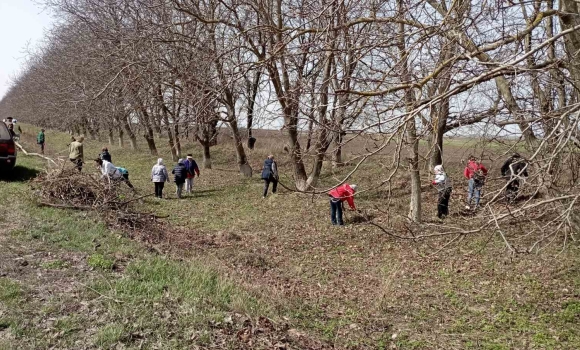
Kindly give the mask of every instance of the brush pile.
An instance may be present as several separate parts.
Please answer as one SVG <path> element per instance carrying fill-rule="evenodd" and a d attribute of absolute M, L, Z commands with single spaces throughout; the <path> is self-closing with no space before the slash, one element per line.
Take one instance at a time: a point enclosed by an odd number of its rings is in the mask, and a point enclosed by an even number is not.
<path fill-rule="evenodd" d="M 32 182 L 32 187 L 40 205 L 66 209 L 83 210 L 96 212 L 113 228 L 121 230 L 132 236 L 151 243 L 157 243 L 162 237 L 162 224 L 157 216 L 153 214 L 139 211 L 136 207 L 139 201 L 146 196 L 139 196 L 122 181 L 110 181 L 102 179 L 95 175 L 77 172 L 77 169 L 63 168 L 57 169 L 51 169 L 40 175 Z"/>

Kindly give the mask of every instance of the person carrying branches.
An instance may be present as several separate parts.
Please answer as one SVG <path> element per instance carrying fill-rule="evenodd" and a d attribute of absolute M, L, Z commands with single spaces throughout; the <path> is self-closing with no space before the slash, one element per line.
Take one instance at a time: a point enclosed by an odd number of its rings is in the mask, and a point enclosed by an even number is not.
<path fill-rule="evenodd" d="M 335 188 L 328 192 L 328 194 L 331 198 L 330 199 L 330 211 L 331 221 L 332 225 L 344 226 L 343 217 L 343 202 L 346 201 L 349 205 L 351 211 L 356 211 L 356 207 L 354 201 L 354 195 L 357 189 L 357 185 L 354 184 L 350 185 L 346 183 L 342 185 Z"/>
<path fill-rule="evenodd" d="M 470 155 L 468 162 L 464 170 L 464 175 L 468 180 L 468 190 L 467 203 L 465 209 L 470 211 L 472 202 L 475 197 L 475 205 L 474 210 L 478 209 L 479 207 L 482 189 L 485 183 L 488 172 L 485 166 L 472 155 Z"/>

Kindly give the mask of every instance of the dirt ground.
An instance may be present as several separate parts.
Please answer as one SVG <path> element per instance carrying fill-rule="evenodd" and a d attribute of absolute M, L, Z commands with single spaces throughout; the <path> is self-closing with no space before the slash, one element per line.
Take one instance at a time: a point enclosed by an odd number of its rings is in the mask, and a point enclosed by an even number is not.
<path fill-rule="evenodd" d="M 226 145 L 214 148 L 214 170 L 204 170 L 196 181 L 194 194 L 182 200 L 173 199 L 169 185 L 167 200 L 145 199 L 141 206 L 162 216 L 169 215 L 165 244 L 154 247 L 124 240 L 119 232 L 110 232 L 92 217 L 74 213 L 74 221 L 66 221 L 59 210 L 30 208 L 35 194 L 19 195 L 28 189 L 26 182 L 0 182 L 0 192 L 17 204 L 15 209 L 4 208 L 0 246 L 0 279 L 4 281 L 0 294 L 5 302 L 0 309 L 0 344 L 42 348 L 207 348 L 466 349 L 580 349 L 580 257 L 577 242 L 565 245 L 561 237 L 538 253 L 511 254 L 496 231 L 490 228 L 476 234 L 415 241 L 398 239 L 388 234 L 417 229 L 405 220 L 409 188 L 403 174 L 397 175 L 390 187 L 375 187 L 387 174 L 388 154 L 363 166 L 350 181 L 368 190 L 356 199 L 358 207 L 387 232 L 379 230 L 357 214 L 346 213 L 346 227 L 330 226 L 328 198 L 324 195 L 305 195 L 282 189 L 277 194 L 261 199 L 262 182 L 257 178 L 243 179 L 235 172 L 235 154 Z M 236 289 L 221 306 L 213 289 L 204 297 L 215 306 L 201 308 L 196 322 L 184 323 L 176 335 L 155 333 L 154 327 L 176 327 L 168 321 L 150 324 L 135 317 L 161 317 L 147 307 L 137 316 L 123 314 L 128 311 L 113 300 L 130 299 L 116 283 L 136 277 L 132 273 L 147 254 L 160 255 L 178 264 L 191 264 L 193 270 L 209 267 Z M 428 186 L 429 176 L 424 174 L 424 231 L 436 233 L 451 227 L 477 227 L 490 218 L 484 213 L 472 215 L 462 209 L 465 190 L 461 178 L 461 159 L 478 147 L 464 140 L 449 142 L 446 164 L 455 181 L 450 217 L 442 224 L 435 220 L 436 192 Z M 148 175 L 156 157 L 139 152 L 111 148 L 114 163 L 130 169 L 131 179 L 141 193 L 151 191 Z M 252 167 L 259 172 L 264 156 L 274 151 L 279 160 L 284 184 L 289 184 L 291 171 L 278 139 L 267 139 L 249 154 Z M 17 331 L 14 303 L 34 299 L 24 308 L 40 329 L 48 329 L 52 341 L 38 332 Z M 514 220 L 506 234 L 522 251 L 534 237 L 526 237 L 527 222 Z M 320 187 L 331 186 L 349 171 L 350 167 L 324 173 Z M 55 140 L 48 152 L 54 156 L 66 146 L 66 135 L 48 135 Z M 488 149 L 491 172 L 497 175 L 501 152 Z M 499 178 L 490 181 L 484 199 L 502 186 Z M 49 304 L 64 310 L 51 310 L 46 318 L 33 309 L 45 307 Z M 101 143 L 88 140 L 86 153 L 97 154 Z M 75 315 L 67 328 L 58 323 L 58 315 Z M 164 312 L 177 313 L 183 300 L 164 306 Z M 207 331 L 208 337 L 185 335 L 185 329 Z M 111 322 L 123 325 L 119 335 L 106 327 Z M 15 298 L 9 292 L 13 281 L 22 287 Z M 24 167 L 37 168 L 43 164 L 26 159 Z M 91 232 L 87 237 L 73 228 L 79 224 Z M 201 299 L 174 286 L 184 298 Z M 140 299 L 144 304 L 157 302 L 146 294 Z M 197 145 L 186 145 L 186 149 L 199 156 Z M 220 323 L 206 315 L 215 313 L 218 305 Z M 81 325 L 87 322 L 94 324 L 92 331 Z M 23 144 L 34 147 L 25 136 Z M 48 223 L 37 218 L 47 214 Z M 95 340 L 83 344 L 82 338 Z M 70 302 L 74 310 L 65 310 Z M 160 151 L 167 154 L 164 144 Z M 103 291 L 97 286 L 108 285 Z"/>

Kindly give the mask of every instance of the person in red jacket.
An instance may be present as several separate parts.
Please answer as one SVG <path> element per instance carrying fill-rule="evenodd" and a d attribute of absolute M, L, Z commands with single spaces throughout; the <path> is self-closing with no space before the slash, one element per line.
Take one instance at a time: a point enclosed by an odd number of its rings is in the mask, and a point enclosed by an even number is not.
<path fill-rule="evenodd" d="M 346 183 L 342 185 L 335 188 L 328 193 L 331 198 L 330 200 L 331 216 L 331 221 L 333 225 L 344 225 L 343 221 L 342 202 L 346 200 L 352 211 L 357 210 L 354 201 L 354 195 L 356 191 L 357 185 L 350 185 Z"/>
<path fill-rule="evenodd" d="M 466 209 L 468 210 L 471 209 L 471 204 L 474 197 L 475 197 L 475 208 L 476 210 L 479 206 L 482 188 L 485 182 L 488 171 L 474 156 L 470 156 L 467 164 L 464 170 L 464 175 L 468 180 L 468 192 Z"/>

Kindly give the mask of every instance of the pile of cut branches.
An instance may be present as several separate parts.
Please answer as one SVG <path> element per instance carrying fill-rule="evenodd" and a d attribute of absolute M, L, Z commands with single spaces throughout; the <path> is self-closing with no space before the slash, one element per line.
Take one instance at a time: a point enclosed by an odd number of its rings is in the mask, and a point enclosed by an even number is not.
<path fill-rule="evenodd" d="M 32 187 L 35 192 L 39 205 L 68 209 L 93 211 L 99 214 L 111 227 L 122 230 L 130 235 L 151 243 L 158 243 L 162 238 L 163 229 L 159 217 L 151 213 L 143 212 L 136 209 L 136 204 L 141 199 L 148 196 L 138 196 L 122 181 L 108 181 L 95 175 L 79 172 L 75 169 L 63 168 L 50 169 L 40 175 L 32 181 Z"/>

